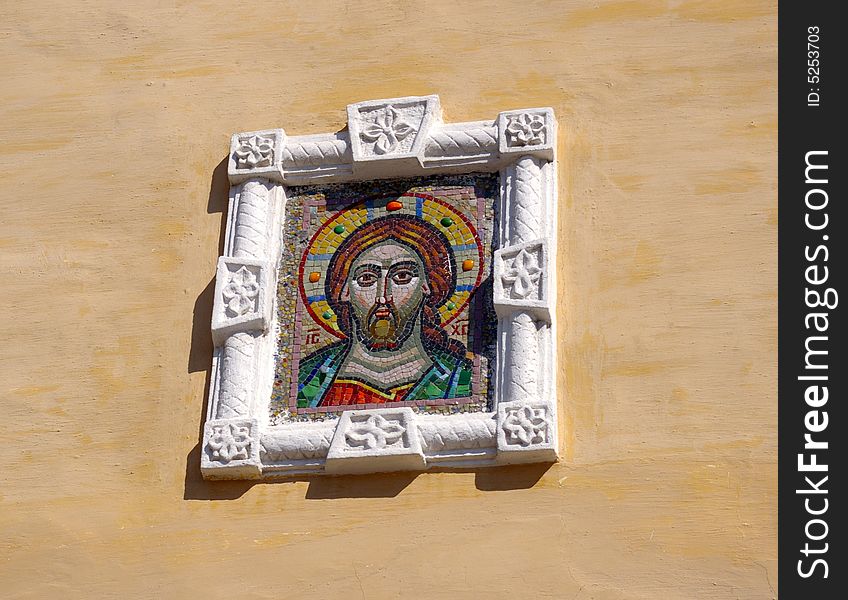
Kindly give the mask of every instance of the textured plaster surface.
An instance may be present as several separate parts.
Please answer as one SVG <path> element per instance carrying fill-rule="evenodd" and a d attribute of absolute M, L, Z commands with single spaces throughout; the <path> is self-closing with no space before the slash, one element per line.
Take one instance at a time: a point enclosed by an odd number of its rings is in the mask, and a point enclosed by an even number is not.
<path fill-rule="evenodd" d="M 186 4 L 103 1 L 68 4 L 21 3 L 0 8 L 4 68 L 0 96 L 0 149 L 7 165 L 0 177 L 0 288 L 5 291 L 0 387 L 6 441 L 0 451 L 0 583 L 7 598 L 290 598 L 507 597 L 517 588 L 551 598 L 604 599 L 774 598 L 776 594 L 776 4 L 771 2 L 527 2 L 517 14 L 512 3 L 434 2 L 424 12 L 418 3 Z M 552 467 L 515 466 L 481 472 L 348 476 L 272 484 L 201 482 L 198 445 L 212 344 L 208 326 L 227 187 L 225 160 L 230 134 L 284 124 L 291 136 L 339 129 L 346 116 L 338 108 L 359 100 L 439 93 L 446 121 L 465 122 L 515 106 L 553 106 L 560 124 L 559 296 L 562 462 Z"/>

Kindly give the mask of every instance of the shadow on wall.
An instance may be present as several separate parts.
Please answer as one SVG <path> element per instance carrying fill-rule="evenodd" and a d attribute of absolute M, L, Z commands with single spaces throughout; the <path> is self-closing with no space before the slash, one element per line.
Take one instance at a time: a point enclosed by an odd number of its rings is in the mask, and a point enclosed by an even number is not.
<path fill-rule="evenodd" d="M 313 500 L 360 498 L 393 498 L 399 496 L 416 478 L 432 476 L 436 473 L 454 475 L 471 472 L 475 473 L 475 486 L 477 490 L 489 492 L 529 489 L 536 485 L 553 464 L 516 465 L 464 471 L 452 470 L 435 470 L 427 472 L 411 472 L 358 475 L 289 477 L 276 480 L 250 481 L 204 481 L 200 473 L 200 443 L 187 455 L 184 500 L 233 500 L 239 498 L 255 485 L 264 483 L 287 484 L 298 482 L 309 482 L 304 499 Z"/>
<path fill-rule="evenodd" d="M 209 376 L 211 372 L 211 363 L 213 348 L 211 333 L 211 320 L 214 290 L 214 277 L 200 293 L 197 298 L 194 306 L 190 348 L 187 367 L 189 373 L 207 371 L 206 393 L 204 398 L 208 397 Z M 213 171 L 207 204 L 207 214 L 221 213 L 221 222 L 218 247 L 218 256 L 223 254 L 227 212 L 229 200 L 229 183 L 227 173 L 227 158 L 224 158 Z"/>
<path fill-rule="evenodd" d="M 187 368 L 189 373 L 207 372 L 202 411 L 198 415 L 198 442 L 186 457 L 184 500 L 231 500 L 240 498 L 252 487 L 260 483 L 281 483 L 308 482 L 305 499 L 380 498 L 396 497 L 419 476 L 426 477 L 431 473 L 475 473 L 475 487 L 481 491 L 500 491 L 532 488 L 541 478 L 552 464 L 519 465 L 468 470 L 432 470 L 426 473 L 416 472 L 360 475 L 287 477 L 276 480 L 252 481 L 206 481 L 201 478 L 200 463 L 204 415 L 206 414 L 211 377 L 213 346 L 210 329 L 215 282 L 213 278 L 198 295 L 194 307 L 191 340 Z M 207 214 L 221 213 L 218 255 L 223 253 L 229 195 L 229 183 L 227 173 L 227 158 L 223 158 L 213 171 L 207 206 Z"/>
<path fill-rule="evenodd" d="M 448 476 L 471 472 L 475 473 L 475 487 L 481 491 L 500 491 L 532 488 L 552 465 L 548 464 L 525 465 L 485 468 L 474 470 L 443 470 L 435 469 L 425 472 L 412 472 L 341 476 L 312 476 L 306 479 L 309 483 L 305 499 L 381 498 L 391 498 L 397 496 L 418 477 L 425 478 L 433 476 L 437 473 Z"/>

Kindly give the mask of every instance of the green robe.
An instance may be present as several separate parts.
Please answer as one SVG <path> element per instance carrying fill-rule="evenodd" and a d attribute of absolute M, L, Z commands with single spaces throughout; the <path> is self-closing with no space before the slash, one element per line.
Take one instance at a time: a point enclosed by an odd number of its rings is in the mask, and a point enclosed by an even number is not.
<path fill-rule="evenodd" d="M 435 350 L 429 354 L 434 363 L 414 385 L 402 401 L 416 401 L 467 397 L 471 395 L 472 364 L 466 357 L 458 357 L 444 350 Z M 315 352 L 300 361 L 298 372 L 299 382 L 297 400 L 297 408 L 314 407 L 320 406 L 327 392 L 330 388 L 350 348 L 349 342 L 344 341 L 330 345 Z"/>

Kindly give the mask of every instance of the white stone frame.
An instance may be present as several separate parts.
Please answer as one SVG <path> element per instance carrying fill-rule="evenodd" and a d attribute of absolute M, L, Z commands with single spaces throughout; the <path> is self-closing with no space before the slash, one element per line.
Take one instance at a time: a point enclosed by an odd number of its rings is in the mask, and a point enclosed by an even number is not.
<path fill-rule="evenodd" d="M 443 123 L 438 95 L 361 102 L 347 107 L 349 130 L 330 134 L 287 137 L 282 129 L 233 134 L 227 172 L 231 185 L 224 254 L 219 260 L 212 321 L 215 347 L 200 466 L 205 479 L 260 479 L 296 474 L 357 473 L 438 468 L 473 468 L 526 462 L 555 462 L 558 448 L 556 369 L 556 307 L 557 177 L 555 155 L 557 126 L 552 108 L 509 110 L 490 121 Z M 277 330 L 275 306 L 278 264 L 288 187 L 304 185 L 471 172 L 500 172 L 498 247 L 494 254 L 493 287 L 498 326 L 494 379 L 494 411 L 445 415 L 418 414 L 408 407 L 344 411 L 338 419 L 270 425 L 269 414 Z"/>

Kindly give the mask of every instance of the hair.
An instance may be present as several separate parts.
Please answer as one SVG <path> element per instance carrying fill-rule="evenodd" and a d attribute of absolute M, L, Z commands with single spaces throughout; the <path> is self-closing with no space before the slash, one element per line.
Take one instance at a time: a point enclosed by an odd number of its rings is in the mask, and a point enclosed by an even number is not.
<path fill-rule="evenodd" d="M 349 303 L 340 299 L 353 263 L 362 252 L 373 245 L 389 240 L 405 245 L 415 252 L 422 261 L 431 293 L 424 299 L 421 317 L 423 337 L 456 356 L 464 356 L 465 348 L 461 343 L 450 338 L 442 327 L 438 308 L 448 300 L 455 285 L 455 276 L 451 246 L 444 234 L 422 219 L 407 215 L 390 215 L 373 220 L 357 229 L 339 245 L 330 262 L 325 283 L 325 295 L 330 306 L 337 316 L 337 323 L 341 331 L 349 337 L 352 329 Z"/>

